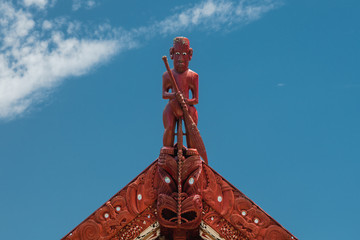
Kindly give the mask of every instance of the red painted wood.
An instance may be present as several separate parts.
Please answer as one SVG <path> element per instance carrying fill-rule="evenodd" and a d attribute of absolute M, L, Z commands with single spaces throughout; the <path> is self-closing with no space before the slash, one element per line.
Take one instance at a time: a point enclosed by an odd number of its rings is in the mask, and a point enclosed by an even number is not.
<path fill-rule="evenodd" d="M 183 98 L 177 99 L 176 94 L 168 91 L 172 86 L 167 71 L 163 76 L 163 98 L 170 99 L 164 111 L 164 146 L 160 152 L 159 158 L 133 180 L 69 233 L 61 240 L 97 240 L 134 239 L 147 228 L 158 222 L 160 226 L 162 239 L 202 239 L 199 232 L 200 224 L 203 221 L 223 238 L 229 240 L 288 240 L 297 239 L 264 211 L 201 160 L 200 156 L 191 139 L 187 139 L 188 148 L 183 146 L 181 124 L 179 124 L 178 135 L 178 143 L 174 145 L 174 130 L 177 121 L 182 118 L 184 108 L 180 107 L 182 100 L 186 105 L 192 118 L 197 122 L 197 111 L 193 105 L 198 104 L 198 75 L 187 68 L 192 56 L 192 51 L 187 38 L 180 37 L 174 39 L 174 45 L 170 50 L 170 55 L 174 62 L 174 68 L 172 72 Z M 189 100 L 189 90 L 193 92 L 193 98 Z M 186 126 L 188 133 L 190 126 Z"/>

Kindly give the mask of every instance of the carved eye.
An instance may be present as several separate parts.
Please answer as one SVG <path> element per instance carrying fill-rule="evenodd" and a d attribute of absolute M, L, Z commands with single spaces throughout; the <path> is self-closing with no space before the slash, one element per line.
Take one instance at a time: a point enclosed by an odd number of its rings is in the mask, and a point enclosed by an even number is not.
<path fill-rule="evenodd" d="M 180 52 L 177 52 L 174 54 L 179 55 L 180 55 Z"/>
<path fill-rule="evenodd" d="M 169 177 L 167 175 L 164 179 L 164 180 L 166 183 L 170 183 L 171 181 Z"/>
<path fill-rule="evenodd" d="M 185 52 L 183 52 L 184 57 L 186 55 L 188 54 Z"/>
<path fill-rule="evenodd" d="M 194 184 L 194 179 L 195 178 L 191 177 L 188 182 L 189 182 L 190 185 Z"/>

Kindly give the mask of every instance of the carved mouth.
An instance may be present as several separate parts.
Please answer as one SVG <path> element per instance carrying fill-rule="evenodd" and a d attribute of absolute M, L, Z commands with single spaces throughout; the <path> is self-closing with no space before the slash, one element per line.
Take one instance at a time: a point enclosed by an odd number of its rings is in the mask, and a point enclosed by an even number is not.
<path fill-rule="evenodd" d="M 161 214 L 163 218 L 164 219 L 171 222 L 177 222 L 177 213 L 176 213 L 173 211 L 169 209 L 165 208 L 164 208 L 161 213 Z"/>
<path fill-rule="evenodd" d="M 190 211 L 188 212 L 182 213 L 181 215 L 182 219 L 187 220 L 186 222 L 189 222 L 195 220 L 197 216 L 197 213 L 194 211 Z"/>
<path fill-rule="evenodd" d="M 162 209 L 161 214 L 162 218 L 170 222 L 174 222 L 174 223 L 178 221 L 177 214 L 177 213 L 167 208 L 163 208 L 165 209 Z M 183 223 L 187 223 L 192 221 L 196 219 L 197 217 L 197 213 L 194 211 L 187 211 L 189 212 L 182 213 L 181 216 L 181 222 Z"/>

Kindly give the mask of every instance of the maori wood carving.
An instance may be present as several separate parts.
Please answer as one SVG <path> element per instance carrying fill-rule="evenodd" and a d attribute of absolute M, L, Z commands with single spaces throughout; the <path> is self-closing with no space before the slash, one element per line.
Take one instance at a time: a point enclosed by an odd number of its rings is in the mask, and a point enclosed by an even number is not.
<path fill-rule="evenodd" d="M 184 37 L 176 37 L 174 40 L 173 47 L 170 48 L 170 56 L 174 61 L 174 70 L 170 69 L 166 56 L 162 57 L 167 70 L 163 75 L 163 99 L 169 99 L 169 102 L 166 106 L 163 113 L 163 121 L 165 129 L 163 139 L 164 147 L 172 147 L 174 140 L 174 133 L 176 122 L 181 122 L 182 117 L 184 118 L 187 144 L 189 148 L 195 148 L 207 164 L 208 161 L 206 151 L 204 144 L 197 127 L 197 122 L 198 116 L 196 108 L 194 107 L 198 102 L 198 74 L 188 68 L 189 63 L 192 57 L 193 51 L 190 47 L 190 43 L 188 39 Z M 193 95 L 192 99 L 189 99 L 190 91 Z"/>
<path fill-rule="evenodd" d="M 132 239 L 139 235 L 145 229 L 156 222 L 156 210 L 154 206 L 157 196 L 156 197 L 155 177 L 157 166 L 157 162 L 155 162 L 129 184 L 121 190 L 114 196 L 85 220 L 76 228 L 63 238 L 63 240 L 99 240 L 122 239 Z"/>
<path fill-rule="evenodd" d="M 249 199 L 241 192 L 234 187 L 207 165 L 203 163 L 204 174 L 206 174 L 203 193 L 204 206 L 203 211 L 203 221 L 219 233 L 222 238 L 227 239 L 245 239 L 268 240 L 274 240 L 297 239 Z"/>
<path fill-rule="evenodd" d="M 195 149 L 183 149 L 185 158 L 181 175 L 183 192 L 180 197 L 182 205 L 181 223 L 180 228 L 177 222 L 177 201 L 179 197 L 177 193 L 177 155 L 175 149 L 171 151 L 162 149 L 159 158 L 137 177 L 62 239 L 64 240 L 95 240 L 136 239 L 160 239 L 159 234 L 167 239 L 173 239 L 174 232 L 181 230 L 185 234 L 183 239 L 200 239 L 201 222 L 216 231 L 222 239 L 290 240 L 297 239 L 249 199 L 201 160 Z M 159 227 L 153 227 L 153 231 L 146 234 L 147 238 L 137 238 L 146 230 L 159 223 Z"/>
<path fill-rule="evenodd" d="M 125 240 L 136 239 L 151 240 L 155 239 L 166 240 L 206 239 L 211 240 L 219 239 L 236 240 L 288 240 L 297 239 L 248 198 L 212 169 L 208 165 L 205 147 L 197 127 L 197 112 L 195 106 L 198 102 L 198 75 L 187 68 L 193 54 L 188 38 L 178 37 L 174 39 L 174 45 L 170 49 L 170 56 L 174 61 L 174 69 L 170 69 L 165 56 L 163 59 L 167 69 L 163 76 L 163 98 L 169 99 L 163 114 L 163 119 L 165 130 L 163 138 L 163 147 L 160 151 L 159 158 L 148 167 L 138 176 L 69 233 L 61 240 Z M 177 125 L 177 142 L 174 146 L 175 132 Z M 183 135 L 186 135 L 187 148 L 183 143 Z M 185 124 L 186 134 L 182 130 L 183 120 Z M 194 95 L 189 100 L 189 91 Z"/>
<path fill-rule="evenodd" d="M 184 170 L 179 173 L 177 170 L 178 157 L 173 156 L 165 153 L 161 153 L 158 162 L 158 169 L 160 181 L 159 180 L 158 196 L 158 200 L 157 204 L 158 208 L 158 216 L 160 224 L 165 227 L 170 228 L 193 229 L 198 227 L 201 221 L 202 204 L 201 189 L 201 184 L 202 182 L 200 178 L 202 170 L 202 161 L 197 153 L 193 151 L 186 152 L 184 147 L 185 156 L 187 156 L 182 163 L 182 169 Z M 177 216 L 179 203 L 181 204 L 180 220 L 179 224 Z M 178 192 L 179 183 L 183 192 L 179 193 Z M 177 179 L 179 179 L 179 174 L 182 181 L 177 184 Z"/>

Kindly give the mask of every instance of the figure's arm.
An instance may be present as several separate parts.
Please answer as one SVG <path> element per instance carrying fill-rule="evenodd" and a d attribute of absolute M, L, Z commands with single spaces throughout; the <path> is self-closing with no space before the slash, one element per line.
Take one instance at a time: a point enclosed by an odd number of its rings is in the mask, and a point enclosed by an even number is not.
<path fill-rule="evenodd" d="M 162 89 L 163 95 L 162 93 L 163 99 L 171 99 L 175 98 L 175 93 L 174 91 L 170 92 L 168 91 L 171 89 L 173 89 L 171 82 L 169 79 L 169 77 L 167 73 L 164 73 L 162 77 L 163 79 L 163 91 Z"/>
<path fill-rule="evenodd" d="M 190 86 L 190 90 L 192 93 L 192 99 L 186 99 L 186 103 L 190 105 L 194 105 L 198 104 L 198 93 L 199 95 L 198 88 L 198 74 L 194 73 L 193 78 L 192 76 L 192 81 L 190 81 L 189 88 Z"/>

